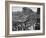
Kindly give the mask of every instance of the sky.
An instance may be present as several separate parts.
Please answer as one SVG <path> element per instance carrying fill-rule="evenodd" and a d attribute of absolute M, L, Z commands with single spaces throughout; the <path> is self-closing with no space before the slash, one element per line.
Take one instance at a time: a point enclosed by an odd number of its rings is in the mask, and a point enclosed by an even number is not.
<path fill-rule="evenodd" d="M 24 7 L 12 7 L 12 11 L 14 12 L 18 11 L 22 11 L 23 9 L 22 8 Z M 33 10 L 31 11 L 37 12 L 37 8 L 35 7 L 27 7 Z"/>

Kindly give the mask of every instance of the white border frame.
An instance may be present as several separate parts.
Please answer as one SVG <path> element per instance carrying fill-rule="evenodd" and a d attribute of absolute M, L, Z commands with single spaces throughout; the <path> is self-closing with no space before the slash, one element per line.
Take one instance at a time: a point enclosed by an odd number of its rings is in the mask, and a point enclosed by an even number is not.
<path fill-rule="evenodd" d="M 9 14 L 10 12 L 10 18 L 9 16 L 10 20 L 10 24 L 9 28 L 10 30 L 9 29 L 9 34 L 21 34 L 32 33 L 43 33 L 43 6 L 41 5 L 42 6 L 38 5 L 28 5 L 16 4 L 10 4 L 10 9 Z M 39 8 L 37 7 L 41 8 L 40 11 L 41 9 L 40 14 L 40 27 L 41 29 L 40 30 L 36 30 L 26 31 L 12 31 L 12 6 L 21 6 L 26 7 L 24 6 L 29 7 L 35 7 Z"/>

